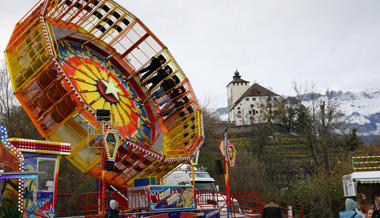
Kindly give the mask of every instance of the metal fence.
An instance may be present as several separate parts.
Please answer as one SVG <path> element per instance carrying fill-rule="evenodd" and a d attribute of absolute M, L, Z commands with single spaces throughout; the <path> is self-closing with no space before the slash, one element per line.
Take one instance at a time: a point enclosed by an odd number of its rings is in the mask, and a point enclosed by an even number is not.
<path fill-rule="evenodd" d="M 211 190 L 196 190 L 195 195 L 195 200 L 197 205 L 197 209 L 219 209 L 222 217 L 226 217 L 228 212 L 231 217 L 256 217 L 260 215 L 265 204 L 272 201 L 280 206 L 283 217 L 296 218 L 304 218 L 303 207 L 301 204 L 260 196 L 262 195 L 258 192 L 231 192 L 231 207 L 228 209 L 226 195 L 222 192 L 218 192 Z M 57 194 L 57 217 L 77 216 L 94 217 L 102 217 L 101 212 L 103 207 L 108 206 L 111 199 L 118 200 L 120 207 L 124 213 L 133 212 L 144 212 L 148 211 L 148 200 L 147 191 L 143 189 L 133 190 L 111 191 L 106 192 L 105 200 L 105 204 L 101 206 L 101 196 L 98 192 L 77 194 Z"/>

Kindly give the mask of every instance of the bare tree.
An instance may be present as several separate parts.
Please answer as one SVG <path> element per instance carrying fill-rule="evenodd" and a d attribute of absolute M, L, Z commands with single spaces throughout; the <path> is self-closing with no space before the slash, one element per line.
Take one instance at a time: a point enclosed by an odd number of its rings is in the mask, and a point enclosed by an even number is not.
<path fill-rule="evenodd" d="M 239 158 L 237 158 L 235 168 L 231 168 L 230 171 L 231 179 L 232 177 L 231 184 L 233 191 L 263 191 L 272 187 L 267 186 L 268 182 L 266 171 L 266 168 L 263 163 L 258 160 L 258 158 L 249 151 L 248 151 L 243 148 L 238 149 Z"/>
<path fill-rule="evenodd" d="M 297 94 L 296 101 L 292 100 L 292 105 L 287 106 L 283 106 L 283 108 L 288 107 L 288 110 L 282 109 L 283 125 L 289 125 L 284 129 L 288 129 L 287 134 L 296 139 L 302 144 L 308 146 L 312 157 L 317 167 L 322 166 L 327 173 L 331 168 L 330 158 L 331 154 L 331 148 L 335 146 L 333 139 L 345 131 L 344 125 L 345 123 L 344 115 L 340 110 L 338 102 L 333 99 L 333 93 L 327 90 L 325 95 L 320 94 L 320 92 L 316 91 L 314 84 L 311 89 L 305 89 L 303 90 L 294 83 L 294 88 Z M 286 114 L 290 115 L 286 118 Z"/>
<path fill-rule="evenodd" d="M 9 124 L 7 126 L 9 132 L 13 132 L 14 130 L 14 125 L 11 118 L 11 111 L 16 107 L 19 105 L 15 96 L 14 96 L 11 84 L 9 77 L 7 66 L 5 60 L 1 60 L 0 63 L 0 82 L 1 86 L 0 91 L 0 106 L 1 120 L 3 124 L 5 123 Z"/>
<path fill-rule="evenodd" d="M 40 139 L 41 137 L 33 124 L 29 118 L 24 110 L 19 103 L 13 92 L 10 78 L 5 60 L 0 60 L 0 114 L 0 124 L 6 126 L 10 137 L 18 137 L 36 139 Z"/>

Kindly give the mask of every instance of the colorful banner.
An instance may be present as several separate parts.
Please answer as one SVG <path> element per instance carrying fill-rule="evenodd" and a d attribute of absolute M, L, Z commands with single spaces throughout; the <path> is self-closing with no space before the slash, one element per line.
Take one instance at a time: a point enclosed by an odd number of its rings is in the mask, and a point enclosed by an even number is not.
<path fill-rule="evenodd" d="M 218 209 L 203 209 L 201 210 L 183 211 L 157 212 L 147 213 L 143 213 L 133 214 L 134 217 L 139 218 L 183 218 L 190 218 L 194 217 L 201 218 L 220 218 L 220 213 Z M 125 217 L 122 215 L 120 215 L 120 217 Z"/>
<path fill-rule="evenodd" d="M 148 186 L 149 211 L 170 211 L 175 210 L 192 209 L 196 209 L 196 205 L 194 199 L 193 186 L 189 185 L 169 185 L 171 186 L 165 185 L 162 186 L 158 185 Z"/>

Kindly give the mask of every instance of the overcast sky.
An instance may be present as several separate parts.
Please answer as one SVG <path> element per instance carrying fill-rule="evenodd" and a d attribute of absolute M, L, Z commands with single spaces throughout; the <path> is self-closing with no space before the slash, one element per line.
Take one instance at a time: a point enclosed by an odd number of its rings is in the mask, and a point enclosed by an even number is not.
<path fill-rule="evenodd" d="M 190 81 L 198 99 L 203 103 L 206 98 L 212 99 L 214 108 L 227 106 L 226 87 L 237 68 L 243 78 L 253 83 L 257 82 L 281 95 L 295 95 L 292 85 L 293 81 L 303 85 L 315 83 L 320 90 L 360 91 L 380 88 L 380 0 L 214 0 L 115 0 L 135 15 L 167 46 Z M 37 0 L 0 0 L 1 31 L 0 36 L 0 50 L 4 51 L 15 24 L 30 10 Z"/>

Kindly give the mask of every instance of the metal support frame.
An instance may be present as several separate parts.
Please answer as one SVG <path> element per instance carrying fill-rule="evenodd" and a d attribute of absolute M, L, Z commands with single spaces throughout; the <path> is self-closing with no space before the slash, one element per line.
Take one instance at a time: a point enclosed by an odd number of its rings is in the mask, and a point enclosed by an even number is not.
<path fill-rule="evenodd" d="M 116 126 L 116 129 L 112 128 L 117 134 L 118 136 L 119 134 L 119 124 L 118 122 L 92 121 L 87 121 L 87 147 L 92 148 L 97 148 L 102 149 L 106 147 L 102 147 L 90 146 L 90 136 L 94 136 L 95 140 L 100 140 L 104 137 L 105 133 L 106 129 L 107 131 L 106 124 L 107 124 L 112 127 L 112 126 Z M 100 125 L 102 127 L 102 131 L 99 133 L 94 133 L 95 131 Z"/>
<path fill-rule="evenodd" d="M 117 122 L 101 121 L 88 121 L 87 124 L 87 147 L 92 148 L 101 149 L 102 151 L 102 161 L 101 182 L 101 190 L 100 188 L 101 195 L 102 215 L 105 215 L 105 182 L 104 178 L 105 174 L 105 155 L 106 157 L 105 149 L 105 145 L 102 147 L 98 146 L 90 146 L 90 136 L 94 136 L 93 138 L 96 140 L 102 140 L 105 135 L 105 131 L 108 129 L 108 125 L 110 127 L 119 135 L 119 123 Z M 102 130 L 100 133 L 94 133 L 97 128 L 98 130 L 99 126 L 101 126 Z M 116 129 L 112 128 L 112 126 L 116 126 Z"/>

